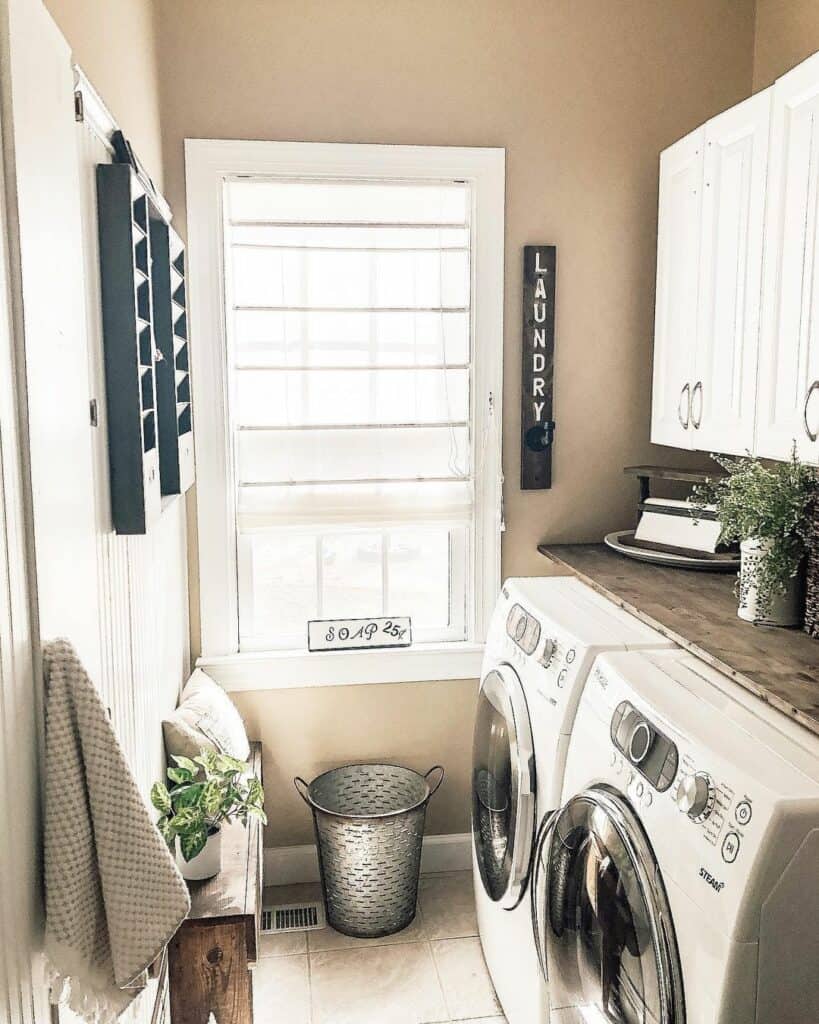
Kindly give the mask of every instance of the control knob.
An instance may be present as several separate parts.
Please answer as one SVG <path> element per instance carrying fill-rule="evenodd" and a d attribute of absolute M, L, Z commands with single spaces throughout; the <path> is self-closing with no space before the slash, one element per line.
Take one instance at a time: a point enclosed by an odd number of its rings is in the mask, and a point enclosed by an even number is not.
<path fill-rule="evenodd" d="M 541 666 L 548 667 L 554 655 L 556 648 L 556 644 L 555 640 L 549 637 L 546 637 L 542 653 L 540 659 Z"/>
<path fill-rule="evenodd" d="M 683 775 L 679 783 L 675 799 L 678 806 L 691 819 L 695 821 L 702 821 L 708 818 L 713 806 L 715 794 L 713 785 L 709 776 L 701 772 Z"/>

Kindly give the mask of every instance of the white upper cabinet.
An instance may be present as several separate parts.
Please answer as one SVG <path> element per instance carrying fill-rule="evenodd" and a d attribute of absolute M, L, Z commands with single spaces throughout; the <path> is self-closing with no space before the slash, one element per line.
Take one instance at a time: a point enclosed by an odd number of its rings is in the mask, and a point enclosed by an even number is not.
<path fill-rule="evenodd" d="M 679 141 L 661 154 L 660 165 L 658 243 L 651 439 L 656 443 L 680 447 L 691 447 L 691 397 L 697 325 L 697 306 L 705 130 L 701 128 Z"/>
<path fill-rule="evenodd" d="M 705 136 L 697 329 L 691 392 L 691 448 L 741 455 L 754 449 L 754 433 L 766 182 L 772 89 L 765 90 L 714 118 L 705 125 Z"/>
<path fill-rule="evenodd" d="M 765 256 L 757 411 L 756 454 L 781 459 L 788 457 L 795 440 L 802 459 L 819 464 L 819 297 L 819 279 L 817 275 L 819 203 L 819 57 L 817 53 L 774 84 L 770 143 L 771 159 L 767 193 Z"/>

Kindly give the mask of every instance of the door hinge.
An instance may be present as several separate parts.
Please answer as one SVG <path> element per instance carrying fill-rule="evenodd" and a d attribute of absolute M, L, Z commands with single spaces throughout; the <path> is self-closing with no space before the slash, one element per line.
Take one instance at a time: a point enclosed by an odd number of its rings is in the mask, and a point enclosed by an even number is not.
<path fill-rule="evenodd" d="M 97 427 L 99 422 L 98 417 L 98 407 L 96 399 L 91 399 L 89 405 L 90 422 L 92 427 Z"/>
<path fill-rule="evenodd" d="M 74 104 L 75 122 L 84 122 L 84 109 L 83 96 L 81 90 L 76 90 L 74 93 Z"/>

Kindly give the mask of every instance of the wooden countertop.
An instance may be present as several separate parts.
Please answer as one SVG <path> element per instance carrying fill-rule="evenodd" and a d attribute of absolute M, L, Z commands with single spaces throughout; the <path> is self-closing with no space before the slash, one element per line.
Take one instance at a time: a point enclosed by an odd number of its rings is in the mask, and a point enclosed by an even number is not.
<path fill-rule="evenodd" d="M 735 575 L 666 568 L 642 563 L 617 554 L 604 545 L 540 545 L 538 550 L 553 562 L 557 571 L 570 570 L 586 583 L 669 638 L 722 671 L 751 692 L 819 735 L 819 643 L 799 630 L 754 626 L 736 617 L 737 600 L 733 592 Z"/>

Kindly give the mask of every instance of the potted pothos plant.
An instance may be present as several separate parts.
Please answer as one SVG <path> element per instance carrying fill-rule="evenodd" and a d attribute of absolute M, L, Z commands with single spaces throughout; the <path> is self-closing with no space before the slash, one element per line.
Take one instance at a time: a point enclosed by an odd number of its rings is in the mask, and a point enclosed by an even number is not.
<path fill-rule="evenodd" d="M 160 814 L 157 825 L 172 851 L 178 847 L 177 860 L 182 875 L 188 879 L 203 879 L 217 874 L 221 868 L 221 828 L 224 823 L 238 818 L 245 827 L 252 816 L 264 824 L 268 821 L 263 809 L 264 793 L 259 779 L 248 772 L 248 765 L 239 760 L 209 751 L 202 751 L 196 758 L 173 756 L 174 765 L 166 770 L 170 786 L 158 781 L 151 789 L 151 801 Z"/>
<path fill-rule="evenodd" d="M 694 489 L 694 499 L 699 505 L 714 508 L 721 525 L 721 542 L 740 544 L 741 564 L 737 587 L 739 617 L 758 624 L 792 626 L 800 624 L 803 612 L 803 565 L 810 534 L 810 506 L 816 495 L 817 483 L 815 471 L 800 462 L 794 446 L 790 461 L 766 464 L 753 457 L 735 457 L 712 456 L 726 472 L 726 476 L 714 479 Z"/>

